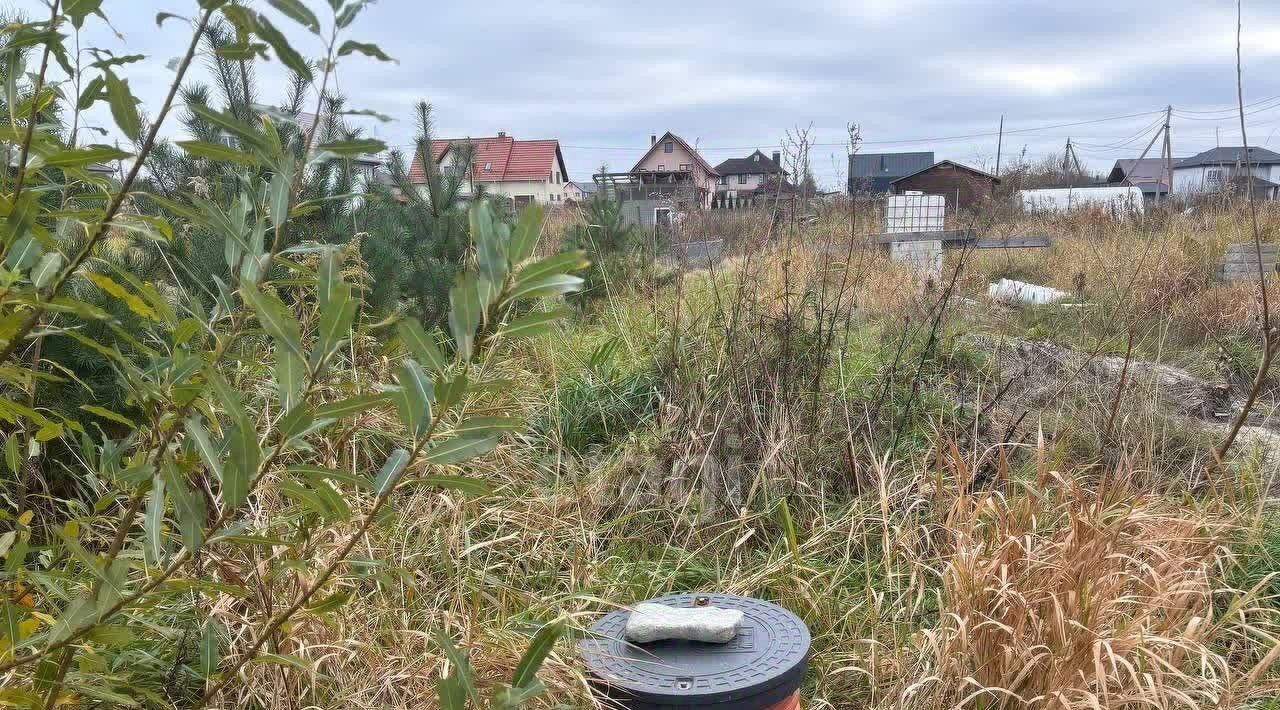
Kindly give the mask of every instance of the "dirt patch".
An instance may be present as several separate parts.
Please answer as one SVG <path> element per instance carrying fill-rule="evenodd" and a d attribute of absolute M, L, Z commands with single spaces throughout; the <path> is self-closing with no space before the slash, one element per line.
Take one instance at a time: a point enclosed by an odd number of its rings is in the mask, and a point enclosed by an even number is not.
<path fill-rule="evenodd" d="M 1216 438 L 1223 437 L 1243 407 L 1247 393 L 1245 384 L 1205 380 L 1179 367 L 1142 360 L 1132 360 L 1126 365 L 1124 357 L 1090 354 L 1045 341 L 970 336 L 968 343 L 989 354 L 998 370 L 998 380 L 1004 389 L 999 404 L 1006 421 L 1021 422 L 1023 428 L 1036 427 L 1045 415 L 1083 406 L 1095 412 L 1109 412 L 1122 377 L 1126 383 L 1124 406 L 1153 413 L 1162 421 Z M 1280 495 L 1280 420 L 1270 414 L 1275 408 L 1276 392 L 1268 392 L 1250 413 L 1232 448 L 1236 456 L 1258 456 L 1261 476 L 1272 481 L 1272 496 Z M 1198 447 L 1194 458 L 1199 459 L 1206 451 Z"/>
<path fill-rule="evenodd" d="M 1027 408 L 1042 409 L 1054 407 L 1067 395 L 1113 397 L 1123 375 L 1128 392 L 1145 394 L 1167 411 L 1213 423 L 1228 421 L 1238 411 L 1242 395 L 1225 383 L 1209 382 L 1177 367 L 1140 360 L 1130 360 L 1126 373 L 1125 358 L 1107 355 L 1095 356 L 1048 342 L 1022 339 L 1000 340 L 983 336 L 973 336 L 972 341 L 979 349 L 992 353 L 1005 382 L 1011 382 L 1009 403 Z"/>

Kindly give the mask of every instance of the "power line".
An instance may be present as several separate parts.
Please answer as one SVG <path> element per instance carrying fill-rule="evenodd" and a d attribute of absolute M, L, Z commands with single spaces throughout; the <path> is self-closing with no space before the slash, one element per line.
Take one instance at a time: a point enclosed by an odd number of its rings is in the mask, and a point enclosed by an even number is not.
<path fill-rule="evenodd" d="M 1181 109 L 1175 110 L 1175 113 L 1207 114 L 1212 113 L 1238 113 L 1239 107 L 1234 104 L 1226 108 L 1201 110 L 1189 109 Z M 1249 108 L 1278 99 L 1280 99 L 1280 95 L 1278 95 L 1254 101 L 1244 105 L 1244 108 Z"/>
<path fill-rule="evenodd" d="M 1155 115 L 1164 113 L 1163 109 L 1093 119 L 1015 129 L 1006 129 L 1003 134 L 1028 134 L 1055 129 L 1108 122 Z M 984 132 L 969 134 L 870 141 L 863 141 L 863 145 L 882 145 L 954 141 L 997 136 L 998 132 Z M 649 147 L 638 147 L 634 145 L 616 146 L 580 145 L 561 143 L 562 148 L 590 150 L 647 151 Z M 699 152 L 725 152 L 757 149 L 762 145 L 774 145 L 777 141 L 768 141 L 752 145 L 734 146 L 695 146 Z M 810 147 L 845 147 L 845 142 L 835 142 L 827 143 L 815 142 Z M 416 144 L 410 143 L 387 147 L 412 147 Z"/>
<path fill-rule="evenodd" d="M 1164 116 L 1158 116 L 1154 121 L 1148 124 L 1136 133 L 1113 143 L 1103 144 L 1096 144 L 1085 142 L 1076 141 L 1076 145 L 1081 145 L 1091 148 L 1103 150 L 1119 149 L 1127 146 L 1138 140 L 1144 138 L 1154 130 L 1162 128 L 1164 119 Z"/>
<path fill-rule="evenodd" d="M 1189 116 L 1180 111 L 1175 111 L 1175 115 L 1186 120 L 1205 121 L 1220 122 L 1239 119 L 1239 111 L 1234 115 L 1228 115 L 1216 117 Z M 1245 116 L 1253 115 L 1280 108 L 1280 97 L 1273 97 L 1275 102 L 1261 108 L 1256 108 L 1253 110 L 1248 110 L 1244 112 Z"/>
<path fill-rule="evenodd" d="M 1059 123 L 1017 128 L 1005 128 L 1004 135 L 1032 135 L 1058 129 L 1150 117 L 1155 117 L 1135 133 L 1125 135 L 1112 142 L 1095 143 L 1072 141 L 1073 147 L 1080 147 L 1079 152 L 1092 156 L 1102 156 L 1109 152 L 1122 150 L 1151 135 L 1152 131 L 1162 130 L 1165 110 L 1161 109 Z M 951 142 L 996 137 L 1000 132 L 985 132 L 937 136 L 863 141 L 863 145 L 897 145 Z M 650 150 L 650 146 L 632 144 L 626 145 L 585 145 L 561 143 L 560 148 L 582 151 L 605 151 L 625 155 L 642 154 Z M 1192 121 L 1219 122 L 1232 119 L 1230 115 L 1219 117 L 1191 116 L 1185 114 L 1208 114 L 1233 111 L 1238 109 L 1187 110 L 1173 110 L 1174 117 Z M 775 146 L 778 141 L 766 141 L 752 145 L 730 146 L 694 146 L 699 152 L 726 154 L 758 149 L 764 146 Z M 1280 108 L 1280 94 L 1246 104 L 1245 116 L 1260 114 Z M 845 142 L 811 143 L 812 148 L 846 148 Z M 1200 135 L 1193 132 L 1181 134 L 1192 143 L 1199 142 Z M 389 148 L 415 148 L 417 142 L 388 145 Z M 1271 120 L 1257 125 L 1271 125 Z M 1104 141 L 1109 137 L 1096 136 Z"/>

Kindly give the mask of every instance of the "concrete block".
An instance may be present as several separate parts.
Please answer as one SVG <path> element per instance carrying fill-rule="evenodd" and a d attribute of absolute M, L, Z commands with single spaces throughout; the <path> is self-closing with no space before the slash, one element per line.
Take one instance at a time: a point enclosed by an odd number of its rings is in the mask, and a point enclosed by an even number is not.
<path fill-rule="evenodd" d="M 924 275 L 938 278 L 942 275 L 943 259 L 943 242 L 939 240 L 917 240 L 919 241 L 894 242 L 890 244 L 890 258 L 894 261 L 907 264 Z"/>
<path fill-rule="evenodd" d="M 1270 242 L 1257 245 L 1250 241 L 1228 244 L 1223 257 L 1219 260 L 1215 275 L 1217 281 L 1231 283 L 1257 279 L 1260 265 L 1265 278 L 1272 278 L 1276 273 L 1277 264 L 1280 264 L 1280 244 Z"/>
<path fill-rule="evenodd" d="M 628 618 L 624 632 L 625 638 L 634 643 L 645 643 L 668 639 L 679 639 L 711 643 L 726 643 L 734 639 L 744 617 L 742 610 L 711 607 L 678 608 L 655 603 L 645 602 L 636 605 Z"/>
<path fill-rule="evenodd" d="M 1227 246 L 1225 252 L 1227 254 L 1255 254 L 1258 250 L 1257 245 L 1251 242 L 1241 242 L 1239 243 L 1232 243 Z M 1264 255 L 1280 253 L 1280 244 L 1269 242 L 1265 242 L 1260 245 L 1262 254 Z"/>

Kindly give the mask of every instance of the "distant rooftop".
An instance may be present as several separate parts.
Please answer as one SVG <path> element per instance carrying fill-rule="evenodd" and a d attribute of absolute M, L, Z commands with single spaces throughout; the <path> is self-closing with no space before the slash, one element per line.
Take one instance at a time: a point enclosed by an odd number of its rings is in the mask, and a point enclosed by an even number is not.
<path fill-rule="evenodd" d="M 558 141 L 554 139 L 538 140 L 517 140 L 503 133 L 492 137 L 432 140 L 431 147 L 433 160 L 438 163 L 452 146 L 468 145 L 472 150 L 472 165 L 470 171 L 470 179 L 477 182 L 497 182 L 507 180 L 542 180 L 548 178 L 557 166 L 565 173 Z M 408 176 L 411 183 L 418 184 L 426 181 L 426 174 L 420 156 L 414 156 Z"/>
<path fill-rule="evenodd" d="M 1219 147 L 1208 150 L 1176 163 L 1175 167 L 1183 168 L 1210 165 L 1232 165 L 1245 163 L 1245 153 L 1243 147 Z M 1248 162 L 1261 165 L 1280 164 L 1280 154 L 1263 148 L 1251 147 L 1248 150 Z"/>
<path fill-rule="evenodd" d="M 716 172 L 722 176 L 745 174 L 775 174 L 783 172 L 781 166 L 771 158 L 757 149 L 754 153 L 744 158 L 735 158 L 727 159 L 715 167 Z"/>
<path fill-rule="evenodd" d="M 1164 158 L 1144 158 L 1142 159 L 1123 159 L 1117 160 L 1112 170 L 1108 175 L 1106 182 L 1113 185 L 1127 184 L 1139 187 L 1146 194 L 1156 194 L 1168 192 L 1169 187 Z M 1176 166 L 1181 160 L 1176 158 L 1172 161 Z"/>
<path fill-rule="evenodd" d="M 935 163 L 933 151 L 923 152 L 877 153 L 863 153 L 855 154 L 850 157 L 849 175 L 850 186 L 855 187 L 855 181 L 860 189 L 868 189 L 874 192 L 887 192 L 893 180 L 927 169 Z"/>

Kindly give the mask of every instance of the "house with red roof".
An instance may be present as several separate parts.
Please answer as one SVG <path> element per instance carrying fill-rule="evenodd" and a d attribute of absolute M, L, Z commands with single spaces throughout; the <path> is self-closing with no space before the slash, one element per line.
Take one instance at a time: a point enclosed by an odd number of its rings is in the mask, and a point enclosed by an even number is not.
<path fill-rule="evenodd" d="M 564 200 L 564 188 L 568 180 L 568 174 L 558 140 L 517 140 L 501 131 L 495 137 L 432 140 L 432 161 L 444 172 L 463 175 L 465 179 L 463 189 L 464 195 L 474 194 L 481 185 L 488 194 L 510 197 L 518 208 L 533 202 L 557 206 Z M 416 185 L 426 185 L 426 174 L 420 156 L 416 156 L 410 168 L 408 180 Z"/>

